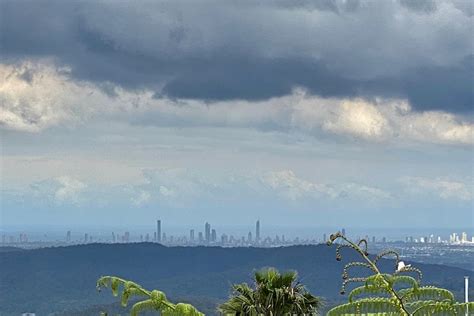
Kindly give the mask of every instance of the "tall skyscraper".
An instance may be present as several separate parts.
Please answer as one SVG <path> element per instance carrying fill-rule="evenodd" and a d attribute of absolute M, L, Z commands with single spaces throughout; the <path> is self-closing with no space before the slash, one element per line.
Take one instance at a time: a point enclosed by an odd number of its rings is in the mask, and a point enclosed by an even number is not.
<path fill-rule="evenodd" d="M 216 242 L 217 240 L 217 234 L 215 229 L 212 229 L 211 234 L 211 240 L 212 242 Z"/>
<path fill-rule="evenodd" d="M 260 241 L 260 222 L 261 221 L 257 220 L 256 225 L 256 230 L 255 239 L 256 243 L 259 243 Z"/>
<path fill-rule="evenodd" d="M 157 229 L 156 236 L 157 240 L 155 240 L 159 243 L 161 243 L 162 239 L 161 224 L 161 220 L 157 220 Z"/>
<path fill-rule="evenodd" d="M 210 242 L 211 238 L 211 226 L 207 221 L 205 224 L 205 240 L 208 244 Z"/>
<path fill-rule="evenodd" d="M 193 242 L 194 242 L 195 238 L 195 233 L 194 229 L 191 229 L 190 232 L 190 241 Z"/>
<path fill-rule="evenodd" d="M 66 240 L 66 242 L 69 242 L 67 243 L 71 242 L 71 231 L 67 231 Z"/>

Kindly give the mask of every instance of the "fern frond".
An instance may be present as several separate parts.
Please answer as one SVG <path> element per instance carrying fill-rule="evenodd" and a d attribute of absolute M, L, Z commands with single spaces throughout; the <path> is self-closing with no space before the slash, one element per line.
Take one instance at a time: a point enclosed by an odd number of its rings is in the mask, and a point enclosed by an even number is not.
<path fill-rule="evenodd" d="M 118 296 L 118 291 L 120 283 L 120 280 L 118 278 L 112 277 L 111 280 L 111 287 L 112 293 L 114 296 Z"/>
<path fill-rule="evenodd" d="M 434 303 L 426 304 L 422 306 L 415 310 L 412 314 L 413 316 L 422 315 L 434 315 L 437 313 L 448 313 L 451 315 L 456 315 L 456 312 L 451 303 L 447 302 L 436 302 Z"/>
<path fill-rule="evenodd" d="M 131 315 L 136 316 L 141 312 L 145 310 L 154 310 L 162 312 L 165 311 L 169 313 L 174 311 L 176 306 L 167 300 L 166 295 L 162 292 L 157 290 L 149 291 L 143 288 L 138 284 L 134 282 L 125 280 L 118 277 L 110 276 L 103 276 L 97 280 L 97 287 L 100 291 L 101 288 L 110 286 L 114 296 L 118 296 L 120 288 L 123 284 L 123 288 L 121 296 L 121 305 L 125 307 L 128 303 L 129 299 L 134 296 L 145 296 L 147 299 L 134 304 L 131 309 Z M 189 314 L 182 314 L 178 312 L 176 315 L 185 316 L 183 315 L 198 316 L 203 315 L 191 305 L 182 303 L 180 309 Z"/>
<path fill-rule="evenodd" d="M 399 292 L 404 302 L 412 302 L 421 300 L 425 300 L 444 301 L 446 300 L 453 303 L 455 299 L 453 293 L 448 290 L 431 286 L 423 286 L 425 287 L 420 287 L 415 290 L 414 288 L 401 290 Z"/>
<path fill-rule="evenodd" d="M 418 281 L 420 282 L 423 276 L 422 271 L 414 267 L 408 266 L 406 266 L 401 269 L 396 271 L 394 274 L 394 275 L 398 275 L 401 273 L 408 273 L 413 272 L 411 273 L 416 273 L 418 277 Z"/>
<path fill-rule="evenodd" d="M 352 290 L 349 295 L 348 299 L 351 304 L 354 300 L 354 298 L 360 295 L 369 295 L 386 294 L 390 294 L 390 293 L 387 289 L 371 285 L 367 286 L 364 286 L 358 287 Z"/>
<path fill-rule="evenodd" d="M 369 298 L 365 299 L 358 300 L 354 302 L 340 305 L 330 310 L 327 314 L 327 316 L 337 316 L 349 314 L 361 314 L 362 312 L 369 313 L 382 313 L 380 312 L 389 313 L 396 313 L 400 314 L 401 310 L 400 307 L 395 304 L 394 301 L 388 298 Z"/>
<path fill-rule="evenodd" d="M 418 301 L 408 302 L 403 305 L 407 308 L 407 309 L 412 311 L 416 310 L 421 307 L 425 305 L 432 304 L 436 303 L 438 301 L 432 300 L 416 300 Z"/>
<path fill-rule="evenodd" d="M 366 280 L 367 279 L 363 277 L 359 277 L 357 278 L 349 278 L 345 280 L 342 282 L 342 286 L 340 292 L 341 295 L 345 294 L 345 290 L 346 286 L 348 283 L 365 282 Z"/>
<path fill-rule="evenodd" d="M 377 272 L 370 264 L 362 262 L 350 262 L 344 266 L 343 273 L 343 275 L 348 275 L 348 271 L 350 268 L 359 267 L 363 267 L 369 269 L 373 272 L 375 273 Z"/>
<path fill-rule="evenodd" d="M 107 276 L 102 276 L 97 280 L 96 287 L 99 292 L 102 288 L 106 288 L 110 285 L 110 281 L 111 277 Z"/>
<path fill-rule="evenodd" d="M 179 303 L 175 305 L 174 309 L 170 309 L 170 308 L 163 310 L 161 313 L 162 316 L 204 316 L 204 314 L 196 310 L 192 305 L 183 303 Z"/>
<path fill-rule="evenodd" d="M 386 282 L 389 283 L 389 280 L 393 277 L 389 274 L 376 273 L 378 274 L 374 274 L 366 278 L 365 285 L 367 286 L 372 285 L 381 287 L 385 287 L 386 286 Z"/>
<path fill-rule="evenodd" d="M 368 253 L 368 243 L 366 239 L 362 239 L 358 242 L 357 246 L 358 245 L 360 248 L 361 244 L 364 244 L 364 253 L 367 257 Z"/>
<path fill-rule="evenodd" d="M 166 295 L 162 292 L 157 290 L 153 290 L 150 295 L 150 299 L 152 300 L 155 305 L 156 308 L 159 309 L 163 307 L 163 304 L 167 302 L 166 297 Z"/>
<path fill-rule="evenodd" d="M 140 312 L 146 311 L 155 310 L 154 302 L 150 299 L 146 299 L 148 300 L 141 301 L 134 304 L 131 309 L 130 314 L 132 316 L 138 316 Z"/>
<path fill-rule="evenodd" d="M 399 255 L 396 251 L 392 250 L 387 250 L 382 252 L 375 257 L 373 261 L 374 264 L 377 264 L 378 261 L 384 257 L 391 255 L 395 256 L 396 260 L 396 266 L 400 260 Z"/>
<path fill-rule="evenodd" d="M 392 285 L 393 286 L 397 284 L 403 284 L 411 286 L 415 291 L 415 293 L 419 286 L 419 282 L 417 280 L 410 276 L 402 275 L 395 275 L 391 277 L 390 281 Z"/>
<path fill-rule="evenodd" d="M 344 248 L 353 248 L 353 246 L 349 244 L 339 244 L 336 248 L 336 259 L 337 261 L 341 261 L 342 259 L 341 250 Z"/>
<path fill-rule="evenodd" d="M 469 312 L 469 315 L 474 315 L 474 302 L 470 302 L 466 303 L 456 303 L 452 305 L 453 308 L 457 315 L 467 315 Z"/>

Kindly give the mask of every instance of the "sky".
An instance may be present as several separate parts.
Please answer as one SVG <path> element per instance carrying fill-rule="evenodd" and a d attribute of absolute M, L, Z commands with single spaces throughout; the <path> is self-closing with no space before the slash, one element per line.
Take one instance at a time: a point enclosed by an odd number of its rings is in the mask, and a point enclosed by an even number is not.
<path fill-rule="evenodd" d="M 273 225 L 375 227 L 385 228 L 474 227 L 473 15 L 474 7 L 471 1 L 390 0 L 382 1 L 337 0 L 215 1 L 14 1 L 0 0 L 0 37 L 1 226 L 61 225 L 147 225 L 159 218 L 175 225 L 209 222 L 228 225 L 246 225 L 259 219 Z"/>

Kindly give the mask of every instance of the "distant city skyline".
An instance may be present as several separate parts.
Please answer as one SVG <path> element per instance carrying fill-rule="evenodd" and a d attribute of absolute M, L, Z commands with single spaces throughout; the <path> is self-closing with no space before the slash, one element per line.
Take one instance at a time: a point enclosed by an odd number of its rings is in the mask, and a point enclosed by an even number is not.
<path fill-rule="evenodd" d="M 196 240 L 196 228 L 189 229 L 188 235 L 177 232 L 172 226 L 162 231 L 162 220 L 158 219 L 156 223 L 155 232 L 145 228 L 141 231 L 132 232 L 128 229 L 112 230 L 111 236 L 107 237 L 107 228 L 93 234 L 85 232 L 82 239 L 82 243 L 103 242 L 121 243 L 136 242 L 153 242 L 173 246 L 195 246 L 199 245 L 210 246 L 229 246 L 233 247 L 252 246 L 268 247 L 290 245 L 323 243 L 327 241 L 329 234 L 339 230 L 345 236 L 347 232 L 345 227 L 330 231 L 320 228 L 314 228 L 310 235 L 299 232 L 285 236 L 288 231 L 281 228 L 278 230 L 274 227 L 268 231 L 264 238 L 261 237 L 261 224 L 260 219 L 255 221 L 254 232 L 250 229 L 244 230 L 239 233 L 230 233 L 222 226 L 218 232 L 207 220 L 201 230 L 197 228 L 198 236 Z M 414 231 L 409 235 L 398 233 L 397 238 L 386 233 L 373 235 L 373 231 L 364 233 L 348 231 L 347 237 L 359 239 L 363 238 L 372 243 L 378 243 L 397 242 L 427 244 L 474 245 L 474 231 L 450 232 L 448 237 L 438 232 L 431 232 L 423 234 Z M 47 238 L 47 233 L 42 236 L 46 239 L 29 239 L 27 232 L 14 233 L 10 232 L 1 232 L 2 238 L 2 244 L 25 244 L 44 241 L 53 241 Z M 75 232 L 76 238 L 73 242 L 72 233 L 69 229 L 66 233 L 65 240 L 56 238 L 55 242 L 60 244 L 64 242 L 68 243 L 81 243 L 81 238 L 77 238 L 79 232 Z"/>

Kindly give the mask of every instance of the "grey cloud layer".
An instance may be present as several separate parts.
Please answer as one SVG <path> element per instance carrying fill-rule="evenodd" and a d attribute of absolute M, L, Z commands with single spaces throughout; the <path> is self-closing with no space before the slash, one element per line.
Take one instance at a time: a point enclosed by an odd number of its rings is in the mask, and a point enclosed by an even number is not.
<path fill-rule="evenodd" d="M 252 100 L 288 95 L 298 85 L 321 97 L 388 97 L 407 98 L 416 110 L 441 109 L 448 112 L 469 112 L 472 108 L 473 93 L 472 84 L 473 63 L 472 50 L 472 8 L 461 1 L 433 2 L 385 1 L 328 0 L 324 1 L 230 2 L 203 1 L 198 3 L 175 1 L 166 3 L 146 2 L 138 3 L 82 1 L 78 2 L 42 1 L 33 2 L 1 1 L 2 60 L 6 63 L 15 62 L 19 59 L 52 56 L 61 65 L 71 66 L 73 77 L 102 84 L 109 82 L 131 89 L 153 89 L 157 96 L 211 100 L 245 99 Z"/>
<path fill-rule="evenodd" d="M 390 141 L 405 144 L 415 141 L 432 143 L 472 145 L 474 124 L 455 115 L 442 112 L 426 111 L 422 113 L 414 112 L 406 101 L 378 99 L 371 102 L 360 99 L 321 98 L 309 95 L 303 90 L 295 90 L 289 95 L 262 101 L 225 101 L 208 104 L 199 100 L 172 100 L 165 98 L 157 99 L 150 90 L 137 93 L 115 88 L 105 91 L 89 83 L 80 83 L 70 80 L 67 71 L 47 64 L 24 63 L 15 67 L 0 65 L 0 125 L 7 129 L 36 132 L 58 125 L 78 124 L 95 119 L 110 121 L 125 121 L 135 125 L 225 127 L 255 128 L 262 130 L 297 131 L 317 136 L 336 135 L 378 142 Z"/>
<path fill-rule="evenodd" d="M 232 127 L 253 128 L 264 130 L 299 131 L 317 136 L 328 135 L 336 135 L 378 142 L 392 141 L 405 144 L 415 141 L 432 143 L 469 145 L 473 143 L 473 132 L 474 124 L 457 116 L 442 112 L 426 111 L 422 113 L 414 112 L 408 103 L 402 100 L 375 100 L 371 103 L 361 99 L 348 99 L 322 98 L 309 95 L 303 90 L 296 90 L 287 96 L 261 101 L 222 101 L 210 105 L 198 100 L 172 100 L 165 98 L 157 99 L 150 90 L 136 93 L 121 89 L 111 89 L 104 91 L 89 83 L 79 83 L 70 80 L 67 72 L 47 64 L 25 63 L 16 67 L 0 65 L 0 125 L 7 129 L 36 132 L 58 125 L 78 124 L 89 121 L 95 118 L 107 121 L 126 121 L 135 125 Z"/>

